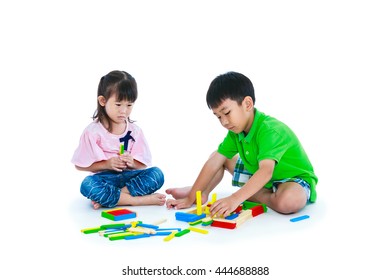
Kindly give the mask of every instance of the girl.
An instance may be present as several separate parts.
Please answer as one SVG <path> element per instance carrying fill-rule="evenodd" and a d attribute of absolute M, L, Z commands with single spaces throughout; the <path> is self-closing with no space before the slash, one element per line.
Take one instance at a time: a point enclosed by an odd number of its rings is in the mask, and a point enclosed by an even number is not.
<path fill-rule="evenodd" d="M 79 145 L 72 158 L 72 162 L 78 170 L 87 171 L 94 173 L 85 178 L 81 185 L 81 193 L 92 201 L 93 208 L 97 209 L 101 207 L 114 207 L 118 205 L 165 205 L 165 194 L 153 193 L 161 188 L 164 182 L 164 175 L 158 167 L 151 167 L 151 154 L 142 130 L 129 119 L 134 104 L 137 98 L 137 85 L 135 79 L 129 74 L 123 71 L 112 71 L 100 79 L 97 96 L 97 109 L 93 116 L 93 122 L 86 127 L 80 138 Z"/>

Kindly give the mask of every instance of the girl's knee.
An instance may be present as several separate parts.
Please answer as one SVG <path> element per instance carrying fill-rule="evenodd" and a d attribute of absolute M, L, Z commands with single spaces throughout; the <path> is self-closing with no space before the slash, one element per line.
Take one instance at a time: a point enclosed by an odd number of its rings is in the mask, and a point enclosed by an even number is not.
<path fill-rule="evenodd" d="M 163 185 L 165 180 L 164 178 L 164 174 L 160 168 L 156 167 L 150 167 L 149 170 L 150 174 L 153 174 L 153 178 L 154 178 L 158 187 L 158 190 Z"/>
<path fill-rule="evenodd" d="M 91 176 L 87 176 L 82 182 L 80 187 L 80 191 L 83 196 L 88 197 L 90 194 L 92 187 L 93 181 Z"/>

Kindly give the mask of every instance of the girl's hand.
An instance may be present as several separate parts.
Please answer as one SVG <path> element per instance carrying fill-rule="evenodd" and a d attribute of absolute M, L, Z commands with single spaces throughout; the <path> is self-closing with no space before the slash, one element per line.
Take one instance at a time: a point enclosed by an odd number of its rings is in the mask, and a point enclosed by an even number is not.
<path fill-rule="evenodd" d="M 135 167 L 134 159 L 133 158 L 130 154 L 126 153 L 119 156 L 119 158 L 125 163 L 127 168 L 132 169 L 136 168 Z"/>
<path fill-rule="evenodd" d="M 122 172 L 127 167 L 125 162 L 119 157 L 112 157 L 106 161 L 107 165 L 107 169 L 112 170 L 119 172 Z"/>

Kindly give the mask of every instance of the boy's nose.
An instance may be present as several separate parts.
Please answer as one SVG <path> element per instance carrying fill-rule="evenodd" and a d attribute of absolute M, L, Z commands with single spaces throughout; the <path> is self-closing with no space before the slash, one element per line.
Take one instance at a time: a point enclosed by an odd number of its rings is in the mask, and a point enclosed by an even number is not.
<path fill-rule="evenodd" d="M 226 119 L 228 118 L 223 118 L 225 119 L 221 119 L 223 120 L 221 121 L 223 126 L 225 126 L 229 124 L 228 120 Z"/>

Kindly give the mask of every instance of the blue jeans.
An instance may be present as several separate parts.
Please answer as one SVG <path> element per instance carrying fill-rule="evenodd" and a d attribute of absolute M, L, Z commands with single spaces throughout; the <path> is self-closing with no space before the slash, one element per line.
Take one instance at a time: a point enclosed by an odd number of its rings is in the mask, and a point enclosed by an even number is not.
<path fill-rule="evenodd" d="M 126 186 L 132 196 L 141 196 L 151 194 L 161 188 L 164 182 L 164 173 L 157 167 L 150 167 L 150 168 L 138 170 L 125 170 L 121 172 L 107 171 L 102 172 L 87 176 L 82 182 L 80 190 L 84 196 L 100 204 L 105 207 L 114 207 L 117 205 L 120 195 L 121 189 Z"/>

